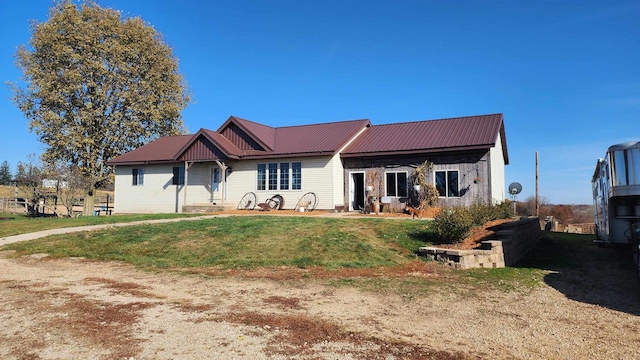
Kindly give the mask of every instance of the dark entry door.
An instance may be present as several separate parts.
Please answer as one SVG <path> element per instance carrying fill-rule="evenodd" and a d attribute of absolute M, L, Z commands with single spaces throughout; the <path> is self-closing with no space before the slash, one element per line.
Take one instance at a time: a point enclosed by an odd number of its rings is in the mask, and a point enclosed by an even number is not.
<path fill-rule="evenodd" d="M 351 183 L 353 187 L 351 190 L 353 194 L 352 205 L 352 209 L 357 210 L 364 209 L 365 205 L 365 194 L 364 177 L 364 173 L 351 173 L 352 181 Z"/>

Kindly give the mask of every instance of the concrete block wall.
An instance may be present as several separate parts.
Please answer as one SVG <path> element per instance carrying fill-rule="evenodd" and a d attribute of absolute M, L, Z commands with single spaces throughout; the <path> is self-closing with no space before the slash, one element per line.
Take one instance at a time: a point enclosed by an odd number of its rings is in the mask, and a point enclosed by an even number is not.
<path fill-rule="evenodd" d="M 529 251 L 534 247 L 543 234 L 540 228 L 539 220 L 536 216 L 531 218 L 523 218 L 517 221 L 502 224 L 501 229 L 496 233 L 498 241 L 501 241 L 504 252 L 505 266 L 513 266 Z"/>
<path fill-rule="evenodd" d="M 434 247 L 421 247 L 418 252 L 432 260 L 439 261 L 454 267 L 463 269 L 476 268 L 501 268 L 507 266 L 512 266 L 526 254 L 532 248 L 542 236 L 538 220 L 537 218 L 528 218 L 512 222 L 502 224 L 501 229 L 496 232 L 496 240 L 482 241 L 479 249 L 467 250 L 462 250 L 446 249 Z"/>

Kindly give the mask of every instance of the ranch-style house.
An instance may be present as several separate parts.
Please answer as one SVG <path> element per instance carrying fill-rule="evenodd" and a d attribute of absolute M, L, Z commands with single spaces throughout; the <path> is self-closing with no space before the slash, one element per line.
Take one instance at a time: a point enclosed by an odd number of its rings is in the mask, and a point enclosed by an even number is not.
<path fill-rule="evenodd" d="M 303 194 L 313 192 L 317 199 L 317 209 L 345 211 L 363 210 L 372 191 L 389 207 L 400 209 L 415 191 L 410 180 L 415 169 L 427 160 L 434 164 L 428 177 L 437 188 L 441 205 L 469 205 L 475 201 L 500 203 L 505 200 L 505 165 L 509 164 L 503 114 L 483 115 L 379 125 L 374 125 L 367 119 L 284 127 L 274 127 L 231 116 L 216 130 L 199 129 L 195 134 L 163 137 L 113 159 L 107 163 L 115 167 L 115 213 L 152 213 L 185 212 L 194 209 L 235 208 L 244 195 L 253 192 L 259 203 L 278 194 L 283 201 L 283 209 L 293 209 Z"/>

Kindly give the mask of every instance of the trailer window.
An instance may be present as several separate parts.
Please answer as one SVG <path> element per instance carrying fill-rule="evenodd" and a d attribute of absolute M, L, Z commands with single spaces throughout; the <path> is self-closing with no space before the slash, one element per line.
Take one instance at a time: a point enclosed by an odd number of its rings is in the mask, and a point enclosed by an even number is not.
<path fill-rule="evenodd" d="M 627 160 L 629 183 L 631 185 L 640 185 L 640 149 L 633 148 L 627 150 Z"/>
<path fill-rule="evenodd" d="M 636 185 L 640 185 L 640 149 L 630 148 L 632 149 L 620 150 L 613 152 L 613 176 L 614 174 L 613 182 L 615 186 Z"/>
<path fill-rule="evenodd" d="M 615 186 L 622 186 L 628 184 L 625 160 L 625 150 L 614 151 L 613 155 L 614 159 L 613 163 L 614 177 L 614 182 Z"/>

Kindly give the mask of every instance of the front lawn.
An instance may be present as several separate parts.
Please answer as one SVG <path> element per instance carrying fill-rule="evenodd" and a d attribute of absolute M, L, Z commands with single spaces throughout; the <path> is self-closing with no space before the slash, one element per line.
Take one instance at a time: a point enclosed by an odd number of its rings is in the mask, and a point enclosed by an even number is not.
<path fill-rule="evenodd" d="M 44 230 L 78 226 L 116 223 L 158 219 L 196 216 L 192 214 L 147 214 L 125 215 L 101 216 L 83 216 L 75 218 L 39 217 L 31 217 L 24 214 L 14 214 L 0 213 L 0 237 L 16 235 Z"/>
<path fill-rule="evenodd" d="M 386 266 L 397 266 L 416 258 L 415 252 L 424 242 L 418 237 L 428 226 L 428 222 L 373 219 L 348 219 L 297 217 L 235 216 L 226 218 L 218 218 L 162 224 L 145 225 L 91 232 L 54 236 L 43 239 L 4 246 L 4 249 L 18 250 L 18 255 L 38 253 L 47 253 L 54 257 L 82 257 L 99 260 L 121 260 L 140 266 L 159 268 L 198 268 L 211 267 L 227 269 L 287 266 L 300 268 L 318 266 L 330 269 L 341 268 L 370 268 Z M 108 217 L 94 217 L 101 220 Z"/>

